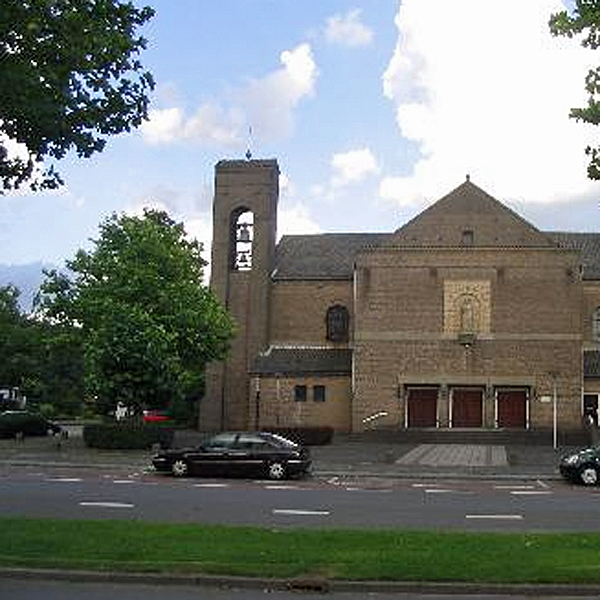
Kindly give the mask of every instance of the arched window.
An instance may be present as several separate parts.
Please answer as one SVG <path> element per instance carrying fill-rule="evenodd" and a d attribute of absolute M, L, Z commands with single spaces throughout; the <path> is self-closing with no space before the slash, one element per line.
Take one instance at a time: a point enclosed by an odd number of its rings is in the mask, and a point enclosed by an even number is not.
<path fill-rule="evenodd" d="M 252 248 L 254 236 L 254 216 L 252 212 L 244 208 L 232 212 L 230 238 L 231 236 L 231 266 L 232 270 L 241 271 L 249 271 L 252 267 Z"/>
<path fill-rule="evenodd" d="M 341 305 L 334 305 L 327 310 L 326 321 L 326 339 L 335 342 L 347 342 L 349 338 L 349 313 L 346 307 Z"/>
<path fill-rule="evenodd" d="M 597 343 L 600 343 L 600 307 L 595 309 L 592 318 L 592 340 Z"/>

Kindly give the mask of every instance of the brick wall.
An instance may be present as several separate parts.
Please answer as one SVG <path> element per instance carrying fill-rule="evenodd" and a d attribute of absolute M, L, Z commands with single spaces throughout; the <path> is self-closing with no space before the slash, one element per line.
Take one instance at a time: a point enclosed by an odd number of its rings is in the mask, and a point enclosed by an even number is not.
<path fill-rule="evenodd" d="M 352 281 L 306 282 L 291 282 L 275 282 L 272 286 L 271 300 L 272 308 L 270 319 L 270 336 L 271 344 L 277 345 L 286 344 L 309 345 L 327 345 L 325 320 L 327 309 L 334 305 L 339 304 L 346 306 L 350 313 L 350 333 L 354 325 L 353 310 Z"/>
<path fill-rule="evenodd" d="M 351 426 L 350 389 L 350 377 L 277 377 L 262 378 L 260 382 L 259 419 L 259 428 L 283 426 L 332 426 L 337 432 L 348 432 Z M 251 422 L 256 426 L 256 386 L 255 381 L 250 393 L 250 408 Z M 305 385 L 307 389 L 307 398 L 305 402 L 299 402 L 295 401 L 294 389 L 296 385 Z M 325 402 L 315 402 L 313 398 L 313 389 L 315 385 L 324 385 L 326 397 Z"/>

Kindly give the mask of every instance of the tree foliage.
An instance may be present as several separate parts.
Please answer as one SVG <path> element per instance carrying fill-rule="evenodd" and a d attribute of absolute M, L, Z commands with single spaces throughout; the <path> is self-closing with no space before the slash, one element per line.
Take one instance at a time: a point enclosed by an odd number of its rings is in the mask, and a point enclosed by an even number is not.
<path fill-rule="evenodd" d="M 83 396 L 83 369 L 81 345 L 77 335 L 70 327 L 54 323 L 40 321 L 20 312 L 18 302 L 19 290 L 12 285 L 0 288 L 0 381 L 0 386 L 17 387 L 29 398 L 42 403 L 51 404 L 58 413 L 80 413 Z"/>
<path fill-rule="evenodd" d="M 549 25 L 553 35 L 570 37 L 581 36 L 581 46 L 595 51 L 600 45 L 600 0 L 575 0 L 575 5 L 571 12 L 562 11 L 551 16 Z M 571 109 L 570 117 L 583 122 L 596 125 L 600 124 L 600 65 L 588 71 L 585 80 L 585 89 L 588 94 L 588 104 L 584 107 Z M 595 180 L 600 179 L 600 147 L 589 146 L 584 150 L 590 159 L 587 170 L 588 177 Z"/>
<path fill-rule="evenodd" d="M 154 15 L 153 9 L 146 7 L 138 9 L 132 3 L 119 0 L 2 0 L 0 11 L 0 132 L 0 192 L 17 188 L 27 182 L 32 190 L 58 187 L 63 181 L 52 163 L 45 170 L 42 166 L 44 159 L 62 159 L 69 150 L 74 150 L 81 157 L 88 157 L 104 148 L 107 137 L 139 126 L 146 117 L 149 100 L 147 94 L 154 86 L 153 77 L 143 68 L 138 55 L 146 46 L 146 40 L 135 32 Z M 25 151 L 24 155 L 11 149 L 17 141 Z"/>
<path fill-rule="evenodd" d="M 229 316 L 213 294 L 202 283 L 204 262 L 201 256 L 201 244 L 187 239 L 182 225 L 175 223 L 165 212 L 146 210 L 143 217 L 113 215 L 101 225 L 99 238 L 90 252 L 80 250 L 67 265 L 70 273 L 48 272 L 37 303 L 52 322 L 78 326 L 83 338 L 86 388 L 109 413 L 119 401 L 138 410 L 143 407 L 162 408 L 185 396 L 197 396 L 201 387 L 204 367 L 209 360 L 225 357 L 233 329 Z"/>

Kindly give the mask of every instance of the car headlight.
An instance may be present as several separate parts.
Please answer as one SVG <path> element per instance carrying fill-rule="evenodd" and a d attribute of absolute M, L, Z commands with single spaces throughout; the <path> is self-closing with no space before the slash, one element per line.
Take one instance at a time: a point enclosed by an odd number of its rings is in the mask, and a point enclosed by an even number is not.
<path fill-rule="evenodd" d="M 572 465 L 576 464 L 579 460 L 580 457 L 577 455 L 571 455 L 564 460 L 564 463 L 568 465 Z"/>

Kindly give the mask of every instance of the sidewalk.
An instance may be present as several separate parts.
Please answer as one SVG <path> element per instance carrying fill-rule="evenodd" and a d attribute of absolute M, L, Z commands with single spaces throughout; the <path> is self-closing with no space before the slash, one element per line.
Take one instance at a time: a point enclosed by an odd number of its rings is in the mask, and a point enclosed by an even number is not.
<path fill-rule="evenodd" d="M 344 436 L 336 436 L 330 445 L 311 447 L 314 474 L 318 477 L 373 477 L 396 478 L 433 477 L 440 478 L 457 477 L 507 479 L 529 478 L 550 479 L 559 477 L 557 468 L 559 457 L 573 449 L 565 447 L 554 450 L 551 445 L 532 444 L 522 445 L 425 444 L 382 442 L 351 439 Z M 135 451 L 101 450 L 86 448 L 80 436 L 72 435 L 67 439 L 51 438 L 26 438 L 20 442 L 13 440 L 0 440 L 0 465 L 27 466 L 42 464 L 72 468 L 127 469 L 143 470 L 149 468 L 153 451 Z M 175 446 L 186 446 L 198 443 L 202 434 L 191 431 L 177 432 Z"/>

